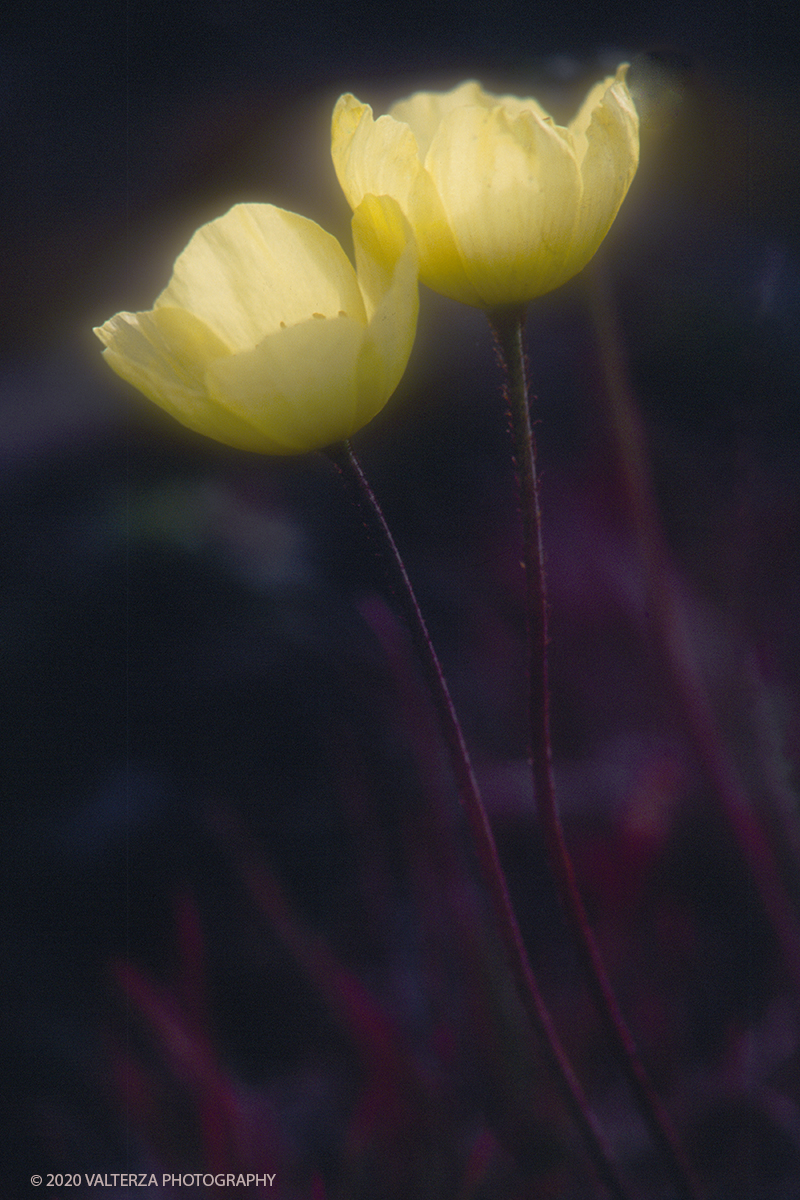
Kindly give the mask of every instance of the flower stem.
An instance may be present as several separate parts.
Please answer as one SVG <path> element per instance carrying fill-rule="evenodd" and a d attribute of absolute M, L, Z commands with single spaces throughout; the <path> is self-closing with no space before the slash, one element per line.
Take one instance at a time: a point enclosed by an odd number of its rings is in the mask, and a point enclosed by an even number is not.
<path fill-rule="evenodd" d="M 345 478 L 355 485 L 364 504 L 373 530 L 380 539 L 392 577 L 394 592 L 410 631 L 438 712 L 456 781 L 499 935 L 506 953 L 519 995 L 531 1025 L 541 1035 L 552 1065 L 561 1081 L 572 1115 L 585 1138 L 599 1178 L 615 1200 L 629 1200 L 630 1194 L 620 1178 L 604 1136 L 592 1113 L 585 1095 L 567 1057 L 540 989 L 523 942 L 494 839 L 460 725 L 443 671 L 403 561 L 378 501 L 349 442 L 344 442 L 326 451 Z"/>
<path fill-rule="evenodd" d="M 669 1118 L 643 1066 L 638 1049 L 617 1002 L 578 889 L 557 806 L 553 776 L 547 653 L 548 622 L 541 515 L 534 434 L 531 423 L 526 358 L 524 348 L 525 309 L 496 310 L 489 315 L 500 362 L 505 371 L 521 500 L 530 658 L 530 747 L 535 800 L 551 866 L 585 968 L 596 1003 L 655 1142 L 660 1146 L 683 1195 L 700 1200 L 702 1192 Z"/>

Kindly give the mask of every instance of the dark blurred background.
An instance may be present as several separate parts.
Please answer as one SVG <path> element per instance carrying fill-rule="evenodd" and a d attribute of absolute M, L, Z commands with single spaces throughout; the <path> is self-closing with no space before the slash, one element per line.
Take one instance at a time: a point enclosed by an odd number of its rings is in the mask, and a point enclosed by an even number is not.
<path fill-rule="evenodd" d="M 558 1126 L 524 1165 L 512 1131 L 484 1191 L 457 1191 L 451 1162 L 426 1194 L 413 1173 L 380 1190 L 344 1170 L 341 1146 L 360 1078 L 292 942 L 260 924 L 243 889 L 243 856 L 217 830 L 240 821 L 303 919 L 421 1040 L 432 1021 L 420 917 L 413 914 L 414 819 L 424 808 L 426 750 L 414 749 L 413 718 L 380 638 L 392 624 L 375 600 L 385 580 L 356 510 L 323 459 L 261 460 L 189 435 L 119 382 L 104 365 L 92 329 L 117 311 L 149 308 L 194 228 L 241 200 L 266 200 L 311 216 L 349 245 L 349 216 L 329 162 L 328 123 L 336 96 L 350 90 L 380 110 L 403 94 L 475 77 L 492 90 L 535 95 L 566 121 L 589 85 L 627 59 L 643 119 L 641 168 L 601 256 L 649 447 L 653 486 L 689 628 L 727 752 L 775 839 L 796 902 L 800 633 L 798 114 L 795 16 L 790 6 L 443 4 L 278 6 L 248 0 L 70 5 L 58 1 L 6 13 L 0 46 L 0 431 L 3 795 L 3 1040 L 11 1156 L 27 1196 L 31 1173 L 203 1169 L 208 1162 L 238 1161 L 281 1172 L 285 1197 L 384 1195 L 592 1195 L 565 1167 L 571 1135 Z M 745 1200 L 800 1195 L 798 1020 L 779 955 L 643 629 L 642 577 L 615 461 L 585 280 L 579 279 L 531 307 L 529 344 L 537 401 L 551 595 L 555 754 L 560 793 L 582 883 L 633 1023 L 714 1195 Z M 514 481 L 496 366 L 484 317 L 424 292 L 415 354 L 394 401 L 356 441 L 413 574 L 446 666 L 497 827 L 531 947 L 565 1013 L 565 1035 L 646 1194 L 660 1195 L 634 1119 L 616 1093 L 591 1020 L 578 1032 L 568 1019 L 585 1001 L 541 859 L 525 781 L 524 633 Z M 192 1073 L 165 1031 L 173 999 L 143 1001 L 145 977 L 174 997 L 193 953 L 204 961 L 215 1054 L 249 1103 L 261 1155 L 208 1156 L 208 1123 L 188 1115 Z M 454 1092 L 467 1115 L 452 1137 L 460 1146 L 490 1103 L 471 1078 Z M 124 990 L 125 962 L 141 974 Z"/>

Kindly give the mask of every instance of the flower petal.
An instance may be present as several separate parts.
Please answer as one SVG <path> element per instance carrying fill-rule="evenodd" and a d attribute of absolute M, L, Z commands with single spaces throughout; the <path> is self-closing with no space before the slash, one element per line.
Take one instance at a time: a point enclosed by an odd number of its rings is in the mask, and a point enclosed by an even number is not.
<path fill-rule="evenodd" d="M 574 118 L 569 122 L 568 129 L 572 136 L 578 161 L 582 163 L 588 145 L 586 134 L 595 110 L 602 100 L 605 94 L 615 81 L 613 77 L 608 77 L 591 87 Z"/>
<path fill-rule="evenodd" d="M 576 252 L 583 260 L 582 266 L 592 257 L 609 230 L 636 173 L 639 155 L 638 118 L 634 104 L 624 80 L 626 67 L 621 67 L 616 78 L 598 99 L 585 132 L 586 147 L 581 166 L 583 191 L 575 234 Z"/>
<path fill-rule="evenodd" d="M 236 447 L 273 452 L 272 447 L 255 431 L 250 423 L 223 409 L 207 395 L 204 380 L 205 367 L 217 354 L 224 358 L 229 352 L 216 335 L 192 315 L 181 310 L 164 308 L 150 313 L 119 313 L 94 332 L 107 347 L 103 356 L 115 372 L 184 425 L 222 442 Z"/>
<path fill-rule="evenodd" d="M 332 119 L 332 157 L 337 176 L 348 201 L 355 211 L 366 194 L 394 196 L 403 211 L 407 209 L 409 194 L 422 167 L 413 133 L 407 126 L 388 117 L 382 117 L 375 121 L 370 106 L 361 103 L 352 94 L 341 96 L 335 107 Z"/>
<path fill-rule="evenodd" d="M 368 320 L 372 320 L 375 310 L 391 285 L 397 264 L 402 255 L 407 253 L 412 269 L 417 261 L 416 246 L 412 230 L 397 201 L 387 196 L 366 195 L 355 211 L 352 220 L 352 226 L 358 283 L 362 293 Z"/>
<path fill-rule="evenodd" d="M 388 197 L 367 196 L 355 211 L 352 224 L 359 283 L 365 296 L 365 305 L 370 318 L 365 339 L 358 358 L 357 371 L 358 423 L 362 426 L 377 413 L 398 385 L 406 366 L 414 342 L 419 304 L 417 283 L 418 259 L 416 243 L 410 226 L 396 201 Z"/>
<path fill-rule="evenodd" d="M 176 307 L 195 314 L 233 350 L 251 349 L 274 330 L 309 320 L 316 311 L 333 318 L 340 310 L 365 323 L 366 319 L 353 268 L 337 240 L 312 221 L 268 204 L 240 204 L 218 219 L 200 228 L 176 261 L 171 282 L 158 299 L 155 307 Z"/>
<path fill-rule="evenodd" d="M 404 122 L 385 116 L 375 121 L 370 106 L 361 103 L 353 95 L 344 95 L 336 104 L 332 120 L 332 158 L 339 182 L 351 207 L 355 210 L 366 195 L 389 195 L 395 199 L 412 225 L 418 244 L 420 278 L 427 282 L 444 276 L 451 280 L 451 295 L 468 303 L 480 303 L 464 273 L 457 248 L 433 182 L 421 163 L 414 134 Z"/>
<path fill-rule="evenodd" d="M 389 109 L 389 116 L 408 125 L 414 135 L 420 160 L 424 160 L 434 136 L 444 117 L 455 109 L 467 106 L 491 107 L 497 102 L 486 94 L 477 81 L 469 80 L 446 92 L 418 92 L 406 99 L 397 102 Z M 487 105 L 484 100 L 491 101 Z"/>
<path fill-rule="evenodd" d="M 419 92 L 404 100 L 396 102 L 389 110 L 389 115 L 409 125 L 416 139 L 420 157 L 424 161 L 434 136 L 443 119 L 453 110 L 470 106 L 484 108 L 488 110 L 501 106 L 513 117 L 524 111 L 532 111 L 543 119 L 547 119 L 549 114 L 533 99 L 521 99 L 511 96 L 497 96 L 484 90 L 478 82 L 471 80 L 462 83 L 447 93 L 429 92 Z"/>
<path fill-rule="evenodd" d="M 349 437 L 358 428 L 357 361 L 366 336 L 364 325 L 348 316 L 313 319 L 270 335 L 253 349 L 211 363 L 206 373 L 206 383 L 210 396 L 244 422 L 251 424 L 274 443 L 274 453 L 303 453 Z"/>
<path fill-rule="evenodd" d="M 485 307 L 523 302 L 548 290 L 562 272 L 564 260 L 571 248 L 581 186 L 578 168 L 572 148 L 547 120 L 527 108 L 512 119 L 501 106 L 491 110 L 469 107 L 454 110 L 443 120 L 429 150 L 425 164 L 433 180 L 455 238 L 466 275 Z"/>

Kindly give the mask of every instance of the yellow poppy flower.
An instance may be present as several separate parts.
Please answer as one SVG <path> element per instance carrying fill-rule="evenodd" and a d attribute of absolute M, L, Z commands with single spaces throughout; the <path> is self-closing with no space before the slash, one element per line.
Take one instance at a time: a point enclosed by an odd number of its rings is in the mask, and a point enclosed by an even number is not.
<path fill-rule="evenodd" d="M 587 264 L 606 235 L 635 174 L 639 154 L 638 117 L 625 81 L 626 64 L 616 74 L 592 88 L 574 119 L 565 127 L 557 125 L 535 100 L 488 94 L 475 82 L 466 82 L 447 93 L 419 93 L 394 105 L 389 114 L 374 121 L 371 108 L 351 95 L 343 95 L 335 106 L 332 123 L 332 153 L 335 170 L 350 206 L 355 208 L 369 191 L 394 196 L 413 227 L 420 254 L 420 278 L 437 292 L 480 308 L 522 304 L 563 284 Z"/>
<path fill-rule="evenodd" d="M 369 195 L 359 201 L 352 223 L 357 272 L 336 239 L 310 220 L 267 204 L 241 204 L 198 230 L 176 261 L 172 278 L 149 313 L 120 313 L 94 331 L 106 347 L 104 355 L 112 369 L 188 427 L 232 446 L 272 454 L 293 454 L 318 449 L 351 436 L 381 410 L 403 376 L 415 335 L 418 307 L 416 247 L 409 227 L 394 199 Z"/>

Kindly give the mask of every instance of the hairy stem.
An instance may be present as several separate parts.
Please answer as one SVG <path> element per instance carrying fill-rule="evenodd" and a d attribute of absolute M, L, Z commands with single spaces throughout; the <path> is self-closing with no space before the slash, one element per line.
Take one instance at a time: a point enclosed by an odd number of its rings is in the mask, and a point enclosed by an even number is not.
<path fill-rule="evenodd" d="M 616 1200 L 629 1200 L 629 1193 L 618 1173 L 605 1138 L 592 1113 L 585 1095 L 562 1046 L 554 1023 L 545 1003 L 523 942 L 494 839 L 460 725 L 443 671 L 403 561 L 378 501 L 349 442 L 345 442 L 328 451 L 336 466 L 357 489 L 374 532 L 382 544 L 387 564 L 391 571 L 394 594 L 409 628 L 439 715 L 443 733 L 495 922 L 524 1008 L 533 1028 L 540 1034 L 553 1066 L 562 1083 L 572 1115 L 584 1135 L 599 1178 Z"/>
<path fill-rule="evenodd" d="M 506 375 L 516 462 L 521 498 L 529 639 L 530 681 L 530 747 L 535 801 L 553 874 L 597 1005 L 655 1142 L 660 1146 L 684 1195 L 699 1200 L 702 1194 L 670 1120 L 648 1076 L 613 991 L 577 885 L 558 810 L 553 777 L 547 652 L 548 622 L 541 515 L 534 434 L 531 423 L 526 358 L 524 348 L 524 309 L 497 310 L 489 315 L 499 358 Z"/>

